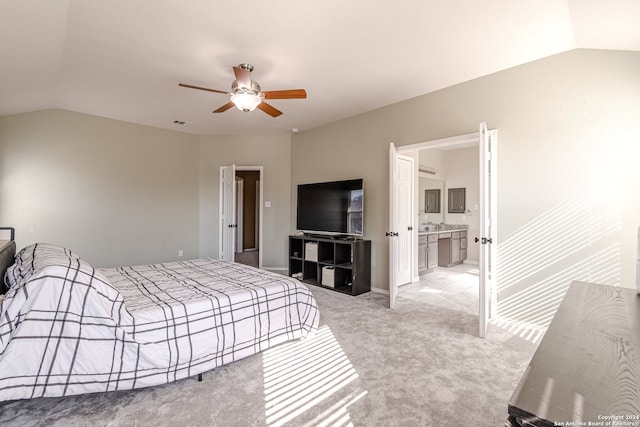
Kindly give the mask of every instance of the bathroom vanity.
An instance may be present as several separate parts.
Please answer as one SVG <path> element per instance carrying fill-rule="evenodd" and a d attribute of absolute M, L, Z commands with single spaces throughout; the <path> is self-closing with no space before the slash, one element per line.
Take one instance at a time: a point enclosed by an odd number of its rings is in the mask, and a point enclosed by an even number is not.
<path fill-rule="evenodd" d="M 462 263 L 467 257 L 467 229 L 443 229 L 445 230 L 420 231 L 418 234 L 418 271 L 419 275 L 427 273 L 437 266 L 444 267 L 450 267 L 454 265 Z"/>

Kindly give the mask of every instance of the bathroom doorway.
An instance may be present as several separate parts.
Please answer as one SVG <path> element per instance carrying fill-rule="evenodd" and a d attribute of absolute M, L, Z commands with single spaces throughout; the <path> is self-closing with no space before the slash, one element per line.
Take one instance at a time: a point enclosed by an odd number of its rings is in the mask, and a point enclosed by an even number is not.
<path fill-rule="evenodd" d="M 416 160 L 414 177 L 415 199 L 418 204 L 413 225 L 409 229 L 418 244 L 413 245 L 413 278 L 410 283 L 398 283 L 390 270 L 390 307 L 394 308 L 396 296 L 406 297 L 411 292 L 415 293 L 418 285 L 446 281 L 459 282 L 464 278 L 466 289 L 424 287 L 425 299 L 437 300 L 440 295 L 450 303 L 455 303 L 478 314 L 480 321 L 480 336 L 486 336 L 487 321 L 496 311 L 495 271 L 496 263 L 496 245 L 491 243 L 495 240 L 497 221 L 495 208 L 497 157 L 497 130 L 488 131 L 485 124 L 481 123 L 478 133 L 398 147 L 397 151 Z M 429 184 L 422 185 L 418 184 L 421 174 L 429 177 Z M 397 255 L 393 249 L 395 245 L 390 244 L 390 256 L 391 262 Z M 392 235 L 399 235 L 392 223 L 390 230 Z M 455 278 L 457 273 L 461 274 L 461 280 Z M 434 249 L 437 261 L 433 263 Z"/>

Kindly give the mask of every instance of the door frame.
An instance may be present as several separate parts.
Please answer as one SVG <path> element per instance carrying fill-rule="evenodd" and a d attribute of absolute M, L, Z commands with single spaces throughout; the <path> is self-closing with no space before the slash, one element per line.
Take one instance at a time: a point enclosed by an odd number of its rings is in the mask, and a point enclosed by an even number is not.
<path fill-rule="evenodd" d="M 395 147 L 396 152 L 400 153 L 420 150 L 455 146 L 460 145 L 462 149 L 465 146 L 477 146 L 480 160 L 484 158 L 480 141 L 480 132 L 466 134 L 434 140 L 426 141 Z M 495 256 L 497 244 L 497 230 L 498 224 L 496 215 L 491 224 L 491 235 L 495 241 L 492 247 L 492 261 L 491 269 L 493 278 L 492 282 L 493 286 L 489 290 L 489 299 L 490 303 L 487 311 L 479 309 L 489 319 L 495 316 L 498 304 L 495 276 L 497 269 L 497 257 Z M 480 180 L 479 185 L 480 198 L 482 199 L 488 190 L 485 186 L 488 183 L 484 180 Z M 479 336 L 484 337 L 486 334 L 486 323 L 480 319 L 480 312 L 479 319 L 480 327 Z M 497 144 L 496 144 L 492 156 L 494 171 L 497 169 Z M 497 179 L 493 179 L 493 201 L 495 203 L 495 196 L 497 192 Z M 497 129 L 489 129 L 488 132 L 495 141 L 497 141 Z M 479 304 L 486 304 L 486 298 L 480 298 L 480 289 L 479 291 Z M 415 261 L 417 254 L 417 247 L 412 247 L 413 255 Z M 391 205 L 393 201 L 391 192 L 389 195 L 390 213 L 392 209 Z M 394 261 L 391 258 L 391 249 L 390 252 L 390 264 L 389 268 L 391 269 Z M 414 232 L 417 236 L 418 230 L 417 224 L 414 224 Z M 413 174 L 414 187 L 415 189 L 417 174 Z M 390 295 L 392 284 L 390 281 Z M 483 326 L 485 333 L 482 331 Z"/>
<path fill-rule="evenodd" d="M 263 267 L 263 250 L 264 246 L 263 241 L 264 202 L 264 166 L 248 166 L 228 165 L 226 166 L 220 166 L 220 180 L 219 184 L 220 200 L 220 212 L 222 209 L 223 187 L 223 182 L 222 178 L 224 169 L 233 166 L 234 168 L 234 177 L 233 181 L 235 187 L 235 172 L 240 171 L 259 171 L 259 176 L 258 180 L 259 188 L 258 231 L 259 269 Z M 223 246 L 223 239 L 225 235 L 223 229 L 222 220 L 220 216 L 219 221 L 220 225 L 219 230 L 219 247 L 221 253 Z"/>
<path fill-rule="evenodd" d="M 218 219 L 219 225 L 219 258 L 224 260 L 235 261 L 235 246 L 236 234 L 234 229 L 237 218 L 235 213 L 236 205 L 236 190 L 235 171 L 236 166 L 234 164 L 226 166 L 220 166 L 219 177 L 219 215 Z"/>
<path fill-rule="evenodd" d="M 235 253 L 241 253 L 244 251 L 243 232 L 244 208 L 244 180 L 235 175 L 236 195 L 236 207 L 235 211 L 236 217 L 236 226 L 235 231 L 236 235 L 235 237 L 236 241 L 235 246 Z"/>

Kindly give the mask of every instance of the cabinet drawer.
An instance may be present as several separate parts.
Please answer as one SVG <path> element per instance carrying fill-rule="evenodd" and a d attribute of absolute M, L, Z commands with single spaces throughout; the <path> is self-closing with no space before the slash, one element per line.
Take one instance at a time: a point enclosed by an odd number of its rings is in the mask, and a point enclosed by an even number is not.
<path fill-rule="evenodd" d="M 438 235 L 438 239 L 444 239 L 451 238 L 451 232 L 446 232 L 444 233 L 439 233 Z"/>
<path fill-rule="evenodd" d="M 425 245 L 420 245 L 418 249 L 418 268 L 419 272 L 424 272 L 428 267 L 428 247 Z"/>
<path fill-rule="evenodd" d="M 452 232 L 452 239 L 459 239 L 460 237 L 460 232 Z"/>
<path fill-rule="evenodd" d="M 467 248 L 467 239 L 466 237 L 462 237 L 460 240 L 460 249 L 462 249 L 466 250 Z"/>
<path fill-rule="evenodd" d="M 428 242 L 430 243 L 437 242 L 438 240 L 438 235 L 436 234 L 431 234 L 427 236 L 428 238 Z"/>
<path fill-rule="evenodd" d="M 428 236 L 426 235 L 419 235 L 418 242 L 420 244 L 426 244 L 428 241 Z"/>
<path fill-rule="evenodd" d="M 462 238 L 466 238 L 467 236 L 467 231 L 461 231 L 460 233 L 460 237 Z"/>

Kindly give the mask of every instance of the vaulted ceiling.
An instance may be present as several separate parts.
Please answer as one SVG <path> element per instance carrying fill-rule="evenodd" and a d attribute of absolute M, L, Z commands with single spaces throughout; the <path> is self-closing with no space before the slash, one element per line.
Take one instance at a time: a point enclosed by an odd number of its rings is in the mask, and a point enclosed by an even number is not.
<path fill-rule="evenodd" d="M 227 0 L 0 0 L 0 116 L 56 108 L 197 134 L 282 133 L 298 127 L 302 131 L 574 48 L 640 50 L 639 0 L 540 0 L 536 1 L 478 0 L 246 0 L 242 2 Z M 274 100 L 270 103 L 285 114 L 275 119 L 257 110 L 246 114 L 234 108 L 219 115 L 210 112 L 229 101 L 226 95 L 177 87 L 180 82 L 229 91 L 233 76 L 232 66 L 245 62 L 254 65 L 253 77 L 266 90 L 306 88 L 309 97 L 304 100 Z M 181 126 L 173 123 L 175 119 L 192 123 Z"/>

